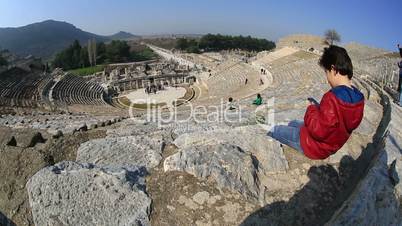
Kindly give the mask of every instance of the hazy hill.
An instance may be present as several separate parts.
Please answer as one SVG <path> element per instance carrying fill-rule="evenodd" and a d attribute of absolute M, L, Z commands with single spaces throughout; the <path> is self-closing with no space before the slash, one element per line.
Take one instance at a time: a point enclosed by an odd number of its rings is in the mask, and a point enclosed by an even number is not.
<path fill-rule="evenodd" d="M 117 40 L 127 40 L 131 39 L 140 38 L 140 36 L 137 36 L 127 32 L 121 31 L 117 33 L 106 37 L 110 38 L 108 39 Z"/>
<path fill-rule="evenodd" d="M 51 20 L 40 22 L 20 27 L 12 28 L 0 28 L 0 49 L 7 49 L 16 54 L 23 56 L 32 55 L 45 58 L 49 58 L 59 51 L 65 48 L 75 40 L 79 40 L 81 44 L 85 45 L 88 40 L 94 38 L 98 41 L 107 41 L 113 39 L 124 39 L 131 38 L 135 35 L 125 32 L 120 32 L 111 36 L 103 36 L 84 31 L 69 23 Z"/>

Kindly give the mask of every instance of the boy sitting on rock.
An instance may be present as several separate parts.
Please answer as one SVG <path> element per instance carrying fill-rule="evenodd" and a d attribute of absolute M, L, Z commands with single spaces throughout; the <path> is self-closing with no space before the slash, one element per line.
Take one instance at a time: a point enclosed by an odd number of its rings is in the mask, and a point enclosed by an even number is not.
<path fill-rule="evenodd" d="M 319 64 L 325 71 L 328 82 L 332 89 L 324 94 L 320 103 L 313 104 L 311 99 L 306 111 L 304 121 L 292 121 L 286 126 L 282 125 L 276 126 L 267 134 L 280 142 L 301 152 L 310 159 L 325 159 L 339 150 L 347 141 L 351 134 L 360 124 L 363 118 L 364 102 L 364 96 L 356 87 L 352 86 L 353 68 L 351 60 L 345 49 L 337 46 L 331 46 L 324 49 L 324 52 L 319 62 Z"/>

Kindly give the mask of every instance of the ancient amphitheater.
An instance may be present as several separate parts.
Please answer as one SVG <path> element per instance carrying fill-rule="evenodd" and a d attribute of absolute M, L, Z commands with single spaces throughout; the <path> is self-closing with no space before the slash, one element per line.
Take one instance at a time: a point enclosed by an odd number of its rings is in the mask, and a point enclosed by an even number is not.
<path fill-rule="evenodd" d="M 127 64 L 110 65 L 101 73 L 83 78 L 58 70 L 44 74 L 39 66 L 0 68 L 0 133 L 0 225 L 401 225 L 402 182 L 398 178 L 402 173 L 402 109 L 393 102 L 398 57 L 389 52 L 356 44 L 346 45 L 355 66 L 354 84 L 364 93 L 366 100 L 363 122 L 342 149 L 327 160 L 313 161 L 267 137 L 265 128 L 267 121 L 282 124 L 294 119 L 303 119 L 307 96 L 319 99 L 329 88 L 322 69 L 317 64 L 323 45 L 315 38 L 296 35 L 281 40 L 275 50 L 248 57 L 236 52 L 193 54 L 176 53 L 154 46 L 149 46 L 162 57 L 158 61 Z M 157 86 L 183 88 L 184 94 L 182 98 L 161 103 L 155 110 L 160 117 L 150 121 L 148 105 L 135 105 L 125 96 L 130 92 Z M 208 113 L 226 105 L 229 97 L 234 99 L 235 109 L 222 116 L 220 111 L 212 120 L 209 114 L 193 115 L 196 108 L 204 108 Z M 258 107 L 251 104 L 257 93 L 261 94 L 265 104 Z M 172 110 L 176 110 L 174 120 L 165 120 Z"/>

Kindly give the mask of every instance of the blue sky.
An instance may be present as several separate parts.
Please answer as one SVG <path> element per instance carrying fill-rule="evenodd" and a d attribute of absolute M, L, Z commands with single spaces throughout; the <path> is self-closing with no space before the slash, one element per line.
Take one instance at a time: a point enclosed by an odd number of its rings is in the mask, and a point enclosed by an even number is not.
<path fill-rule="evenodd" d="M 275 40 L 288 34 L 297 33 L 306 33 L 320 35 L 328 28 L 334 28 L 340 33 L 344 42 L 356 41 L 368 45 L 394 50 L 397 42 L 402 42 L 402 0 L 368 0 L 364 1 L 350 0 L 325 1 L 313 0 L 301 0 L 297 1 L 285 0 L 182 0 L 146 0 L 140 1 L 128 0 L 0 0 L 0 27 L 15 27 L 50 19 L 69 22 L 86 31 L 104 35 L 115 33 L 122 30 L 141 35 L 147 34 L 192 33 L 202 34 L 207 33 L 239 34 L 256 36 Z"/>

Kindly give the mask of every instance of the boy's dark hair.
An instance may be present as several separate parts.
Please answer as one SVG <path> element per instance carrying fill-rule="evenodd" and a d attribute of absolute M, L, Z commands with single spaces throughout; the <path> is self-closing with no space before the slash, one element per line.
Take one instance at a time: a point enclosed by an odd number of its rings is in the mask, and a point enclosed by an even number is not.
<path fill-rule="evenodd" d="M 334 66 L 334 69 L 342 75 L 348 76 L 350 80 L 353 76 L 353 67 L 352 62 L 347 52 L 344 48 L 338 46 L 332 45 L 324 49 L 324 52 L 319 61 L 319 65 L 325 69 L 327 70 L 331 70 L 331 66 Z"/>

